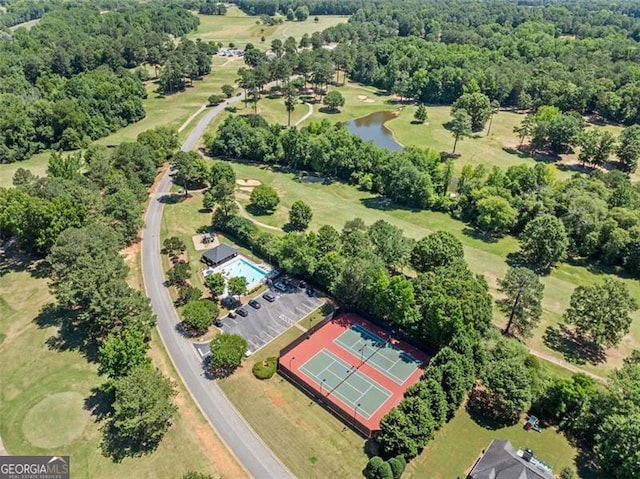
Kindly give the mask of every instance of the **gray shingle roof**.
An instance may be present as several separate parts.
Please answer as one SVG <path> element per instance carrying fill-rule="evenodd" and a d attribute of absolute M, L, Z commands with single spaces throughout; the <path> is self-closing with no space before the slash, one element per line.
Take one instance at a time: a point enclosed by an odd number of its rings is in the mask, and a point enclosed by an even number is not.
<path fill-rule="evenodd" d="M 232 257 L 233 257 L 237 254 L 236 250 L 229 246 L 225 244 L 220 244 L 214 248 L 204 253 L 202 256 L 211 264 L 217 265 Z"/>
<path fill-rule="evenodd" d="M 554 479 L 550 473 L 518 456 L 511 444 L 508 440 L 494 440 L 486 450 L 483 456 L 476 464 L 468 476 L 472 479 Z"/>

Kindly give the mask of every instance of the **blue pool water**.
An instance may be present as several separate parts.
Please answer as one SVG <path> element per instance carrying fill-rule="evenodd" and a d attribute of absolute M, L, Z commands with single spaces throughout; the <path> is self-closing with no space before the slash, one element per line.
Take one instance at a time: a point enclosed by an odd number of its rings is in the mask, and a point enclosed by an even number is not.
<path fill-rule="evenodd" d="M 204 271 L 204 275 L 206 276 L 213 273 L 221 273 L 227 280 L 233 277 L 245 277 L 247 281 L 248 290 L 250 290 L 257 286 L 267 275 L 267 273 L 243 258 L 237 257 L 231 261 L 223 264 L 215 268 L 210 268 Z"/>

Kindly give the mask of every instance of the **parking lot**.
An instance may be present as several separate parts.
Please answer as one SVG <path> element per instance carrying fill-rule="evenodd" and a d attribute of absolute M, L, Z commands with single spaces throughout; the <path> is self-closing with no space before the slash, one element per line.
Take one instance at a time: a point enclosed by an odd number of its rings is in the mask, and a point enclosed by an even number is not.
<path fill-rule="evenodd" d="M 309 296 L 304 289 L 291 285 L 286 293 L 273 288 L 269 290 L 276 298 L 274 302 L 267 302 L 261 295 L 255 298 L 261 305 L 261 309 L 256 309 L 244 303 L 243 309 L 249 313 L 245 318 L 238 315 L 234 318 L 223 317 L 221 330 L 226 333 L 242 335 L 247 341 L 250 352 L 254 352 L 271 341 L 304 317 L 322 305 L 324 301 L 314 296 Z M 199 355 L 203 357 L 209 354 L 209 343 L 196 343 L 194 345 Z"/>

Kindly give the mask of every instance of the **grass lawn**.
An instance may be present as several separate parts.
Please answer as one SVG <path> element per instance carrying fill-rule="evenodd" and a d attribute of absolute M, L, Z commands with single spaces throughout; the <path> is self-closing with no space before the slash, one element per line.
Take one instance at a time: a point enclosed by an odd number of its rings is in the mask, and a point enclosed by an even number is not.
<path fill-rule="evenodd" d="M 8 452 L 15 455 L 71 455 L 73 477 L 94 478 L 118 478 L 122 477 L 155 478 L 161 469 L 164 477 L 176 478 L 190 470 L 205 472 L 217 477 L 242 477 L 243 473 L 186 394 L 158 345 L 157 336 L 152 341 L 154 363 L 175 381 L 180 392 L 176 400 L 180 408 L 172 426 L 157 450 L 147 456 L 126 459 L 120 463 L 115 463 L 100 453 L 101 434 L 99 425 L 84 406 L 95 388 L 105 380 L 96 374 L 96 365 L 88 362 L 82 354 L 75 350 L 58 351 L 48 348 L 46 340 L 56 334 L 56 328 L 47 324 L 48 318 L 40 317 L 41 326 L 35 323 L 41 308 L 53 299 L 48 292 L 47 279 L 34 277 L 21 265 L 14 266 L 3 258 L 4 264 L 0 276 L 0 363 L 4 365 L 0 372 L 0 435 Z"/>
<path fill-rule="evenodd" d="M 444 213 L 425 211 L 413 211 L 381 202 L 376 196 L 342 183 L 334 183 L 328 186 L 317 183 L 307 184 L 296 181 L 293 174 L 277 173 L 266 167 L 232 163 L 238 179 L 256 179 L 275 188 L 279 193 L 281 201 L 274 214 L 254 217 L 259 221 L 272 226 L 283 227 L 288 220 L 288 210 L 294 201 L 303 200 L 311 206 L 314 216 L 310 229 L 316 229 L 325 223 L 340 229 L 347 220 L 360 217 L 368 224 L 383 219 L 403 229 L 407 236 L 418 239 L 436 230 L 448 230 L 463 242 L 467 261 L 474 272 L 485 275 L 494 293 L 497 287 L 497 278 L 503 277 L 507 270 L 506 255 L 519 249 L 518 241 L 510 236 L 491 242 L 478 238 L 468 226 Z M 545 285 L 542 320 L 528 344 L 540 351 L 562 357 L 562 353 L 548 348 L 543 342 L 542 338 L 547 327 L 557 325 L 564 310 L 568 307 L 571 294 L 575 286 L 591 284 L 614 276 L 582 266 L 563 263 L 542 280 Z M 640 347 L 640 312 L 635 312 L 630 334 L 626 336 L 619 348 L 608 352 L 609 362 L 595 366 L 586 363 L 585 368 L 593 372 L 603 374 L 620 365 L 623 357 L 629 354 L 631 349 Z M 623 279 L 635 297 L 640 297 L 640 285 L 636 280 Z M 240 202 L 246 205 L 248 201 L 247 192 L 238 192 Z M 496 324 L 502 324 L 503 318 L 496 312 Z"/>
<path fill-rule="evenodd" d="M 508 439 L 515 449 L 531 449 L 536 457 L 550 465 L 557 475 L 563 467 L 572 467 L 575 472 L 577 452 L 562 434 L 551 428 L 546 429 L 541 433 L 523 430 L 523 422 L 510 427 L 493 430 L 485 428 L 473 420 L 463 407 L 452 420 L 436 433 L 435 439 L 430 442 L 421 454 L 410 463 L 403 477 L 410 478 L 449 479 L 464 477 L 485 448 L 495 439 Z"/>
<path fill-rule="evenodd" d="M 241 414 L 262 439 L 280 458 L 295 476 L 303 478 L 352 478 L 361 476 L 361 471 L 366 464 L 367 458 L 364 452 L 364 442 L 362 438 L 320 406 L 314 403 L 294 386 L 276 374 L 273 378 L 264 381 L 256 380 L 251 371 L 253 364 L 270 356 L 277 356 L 280 349 L 302 333 L 298 328 L 292 327 L 276 340 L 245 361 L 242 367 L 230 377 L 220 381 L 220 386 Z"/>
<path fill-rule="evenodd" d="M 156 93 L 157 85 L 152 81 L 146 83 L 148 98 L 143 101 L 146 117 L 139 122 L 129 125 L 106 137 L 98 140 L 98 143 L 108 145 L 116 145 L 124 141 L 133 141 L 139 133 L 160 126 L 169 126 L 177 129 L 203 105 L 207 102 L 208 97 L 212 94 L 221 94 L 220 88 L 224 84 L 230 84 L 235 86 L 236 72 L 244 64 L 241 59 L 231 61 L 216 58 L 212 68 L 212 72 L 202 80 L 196 81 L 184 91 L 171 95 L 162 96 Z"/>
<path fill-rule="evenodd" d="M 318 16 L 319 20 L 316 24 L 311 16 L 304 22 L 285 22 L 279 25 L 271 26 L 255 23 L 259 20 L 259 16 L 248 16 L 236 7 L 230 7 L 225 16 L 203 15 L 197 14 L 200 24 L 196 32 L 188 34 L 188 38 L 209 41 L 222 42 L 224 46 L 233 43 L 239 48 L 243 48 L 248 43 L 253 43 L 257 48 L 268 49 L 273 39 L 278 38 L 283 41 L 291 35 L 298 40 L 306 33 L 310 36 L 317 31 L 322 31 L 331 26 L 347 22 L 348 16 Z M 261 42 L 261 36 L 265 36 L 265 42 Z"/>
<path fill-rule="evenodd" d="M 28 160 L 24 161 L 0 164 L 0 187 L 11 187 L 13 177 L 17 169 L 22 168 L 30 170 L 35 176 L 45 176 L 50 155 L 50 151 L 45 151 L 34 155 Z"/>

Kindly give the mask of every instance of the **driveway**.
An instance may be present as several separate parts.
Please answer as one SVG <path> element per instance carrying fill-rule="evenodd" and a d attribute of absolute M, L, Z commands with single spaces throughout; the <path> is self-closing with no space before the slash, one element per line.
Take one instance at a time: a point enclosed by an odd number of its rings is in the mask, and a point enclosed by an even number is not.
<path fill-rule="evenodd" d="M 247 304 L 242 307 L 249 313 L 245 318 L 239 315 L 235 318 L 226 317 L 222 319 L 223 323 L 221 330 L 226 333 L 239 334 L 247 340 L 250 351 L 254 352 L 271 342 L 285 331 L 324 304 L 324 300 L 315 296 L 311 297 L 307 295 L 304 289 L 300 289 L 294 286 L 286 294 L 272 288 L 270 292 L 277 298 L 274 302 L 268 302 L 260 295 L 255 298 L 261 305 L 261 309 L 255 309 Z M 193 343 L 199 358 L 204 358 L 210 353 L 209 342 Z"/>

